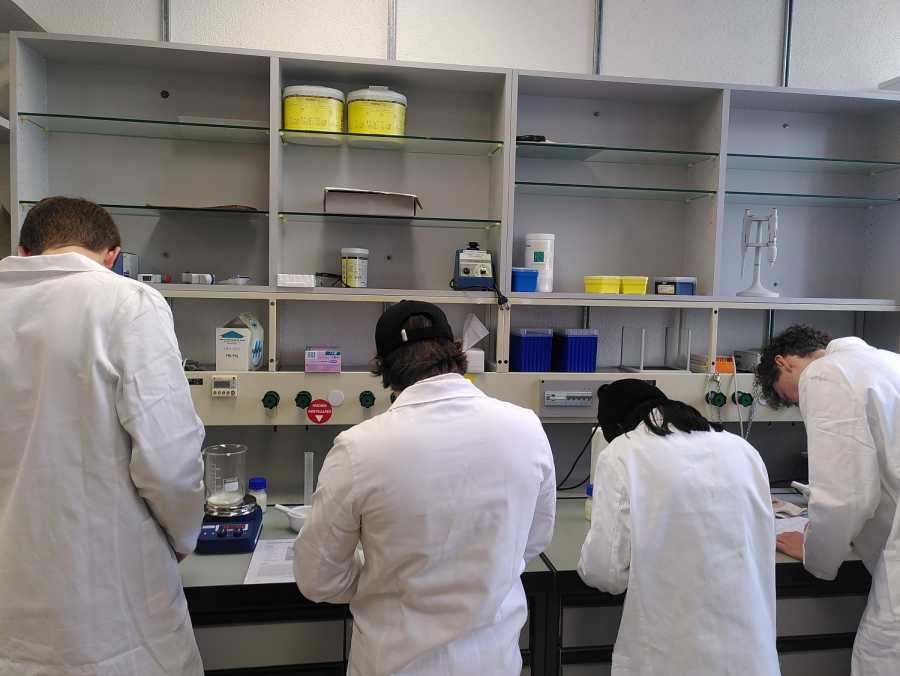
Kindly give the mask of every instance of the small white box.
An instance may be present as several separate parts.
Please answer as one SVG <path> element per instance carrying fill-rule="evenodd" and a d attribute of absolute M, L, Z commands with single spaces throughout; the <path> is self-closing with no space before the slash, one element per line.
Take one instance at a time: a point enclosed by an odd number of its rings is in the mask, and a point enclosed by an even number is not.
<path fill-rule="evenodd" d="M 422 206 L 417 195 L 380 191 L 345 188 L 326 187 L 324 194 L 324 212 L 332 214 L 365 215 L 405 218 L 412 218 Z"/>
<path fill-rule="evenodd" d="M 290 287 L 311 288 L 315 287 L 315 274 L 301 274 L 279 273 L 277 275 L 277 286 L 282 287 Z"/>
<path fill-rule="evenodd" d="M 484 350 L 477 348 L 471 348 L 465 352 L 468 364 L 467 373 L 485 373 L 485 357 Z"/>

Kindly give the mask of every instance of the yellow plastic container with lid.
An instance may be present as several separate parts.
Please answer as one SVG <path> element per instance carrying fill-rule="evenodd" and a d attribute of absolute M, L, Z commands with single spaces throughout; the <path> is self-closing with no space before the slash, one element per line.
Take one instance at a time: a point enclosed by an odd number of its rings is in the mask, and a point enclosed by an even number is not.
<path fill-rule="evenodd" d="M 283 91 L 283 127 L 288 130 L 295 130 L 338 133 L 343 131 L 344 94 L 339 90 L 327 87 L 312 85 L 286 86 Z"/>
<path fill-rule="evenodd" d="M 349 133 L 362 134 L 401 136 L 405 134 L 405 123 L 407 104 L 406 96 L 382 86 L 376 86 L 372 85 L 365 89 L 355 90 L 347 95 L 348 115 L 348 129 Z"/>
<path fill-rule="evenodd" d="M 620 276 L 606 275 L 593 275 L 591 276 L 584 276 L 584 287 L 586 293 L 611 294 L 620 294 L 622 279 Z"/>
<path fill-rule="evenodd" d="M 649 278 L 645 276 L 621 276 L 622 284 L 621 294 L 638 295 L 646 295 Z"/>

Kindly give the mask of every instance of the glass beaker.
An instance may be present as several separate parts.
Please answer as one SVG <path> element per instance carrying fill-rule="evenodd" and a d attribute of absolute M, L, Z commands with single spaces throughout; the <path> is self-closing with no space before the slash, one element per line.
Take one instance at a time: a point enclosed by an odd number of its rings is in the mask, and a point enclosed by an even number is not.
<path fill-rule="evenodd" d="M 220 444 L 207 447 L 203 449 L 204 464 L 204 475 L 207 505 L 214 508 L 231 507 L 239 505 L 243 502 L 246 491 L 246 459 L 247 447 L 240 444 Z"/>

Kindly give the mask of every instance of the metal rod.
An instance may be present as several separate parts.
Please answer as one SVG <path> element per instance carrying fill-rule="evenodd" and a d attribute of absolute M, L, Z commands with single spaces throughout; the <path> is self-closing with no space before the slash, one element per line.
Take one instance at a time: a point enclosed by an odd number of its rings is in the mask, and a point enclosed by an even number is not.
<path fill-rule="evenodd" d="M 586 329 L 590 328 L 591 316 L 591 306 L 582 306 L 582 328 Z"/>
<path fill-rule="evenodd" d="M 789 87 L 790 69 L 790 59 L 792 32 L 793 10 L 794 0 L 785 0 L 784 11 L 783 45 L 782 64 L 782 79 L 781 86 L 785 87 Z"/>
<path fill-rule="evenodd" d="M 397 60 L 397 16 L 398 0 L 388 0 L 387 3 L 387 58 L 390 60 Z"/>
<path fill-rule="evenodd" d="M 775 310 L 768 310 L 766 314 L 766 324 L 764 340 L 764 347 L 770 343 L 774 337 L 775 315 Z"/>
<path fill-rule="evenodd" d="M 164 43 L 170 41 L 170 0 L 161 0 L 161 38 Z"/>
<path fill-rule="evenodd" d="M 602 21 L 603 13 L 603 0 L 596 0 L 595 20 L 594 43 L 593 74 L 600 74 L 601 62 Z"/>

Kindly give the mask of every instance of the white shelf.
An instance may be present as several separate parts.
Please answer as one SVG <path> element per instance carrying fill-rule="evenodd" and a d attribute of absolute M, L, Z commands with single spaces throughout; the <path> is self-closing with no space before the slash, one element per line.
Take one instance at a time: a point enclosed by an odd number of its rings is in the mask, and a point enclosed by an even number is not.
<path fill-rule="evenodd" d="M 287 287 L 212 285 L 166 284 L 150 284 L 166 298 L 184 298 L 218 300 L 237 300 L 260 299 L 278 301 L 288 300 L 346 302 L 398 302 L 405 299 L 416 300 L 441 304 L 494 304 L 498 301 L 494 292 L 473 292 L 446 290 L 378 289 L 367 288 L 361 289 L 319 287 L 315 288 L 291 288 Z"/>
<path fill-rule="evenodd" d="M 514 292 L 510 294 L 510 305 L 527 306 L 568 306 L 646 308 L 707 309 L 811 310 L 900 312 L 900 302 L 888 299 L 799 298 L 779 298 L 775 299 L 711 296 L 686 296 L 636 295 L 570 293 L 536 293 Z"/>

